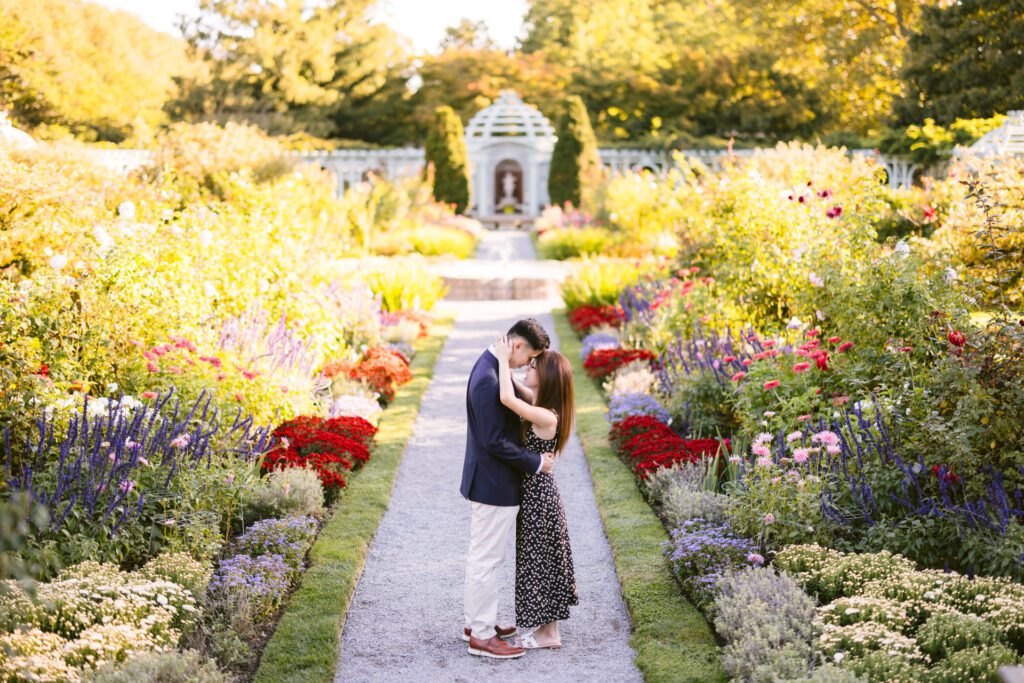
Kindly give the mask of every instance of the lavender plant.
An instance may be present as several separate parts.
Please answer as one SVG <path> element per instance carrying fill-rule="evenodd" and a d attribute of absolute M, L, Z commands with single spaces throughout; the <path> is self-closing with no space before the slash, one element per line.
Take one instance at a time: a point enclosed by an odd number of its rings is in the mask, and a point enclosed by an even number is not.
<path fill-rule="evenodd" d="M 581 360 L 585 361 L 592 352 L 599 349 L 613 349 L 621 347 L 621 343 L 617 335 L 606 333 L 592 333 L 584 337 L 582 341 Z"/>
<path fill-rule="evenodd" d="M 173 498 L 177 482 L 182 475 L 198 469 L 208 469 L 226 457 L 252 461 L 269 447 L 269 430 L 254 427 L 252 419 L 238 411 L 232 421 L 222 420 L 206 391 L 191 405 L 184 409 L 171 391 L 155 398 L 150 408 L 123 396 L 101 412 L 91 409 L 91 399 L 85 398 L 80 409 L 62 425 L 60 417 L 44 414 L 37 419 L 37 436 L 23 445 L 19 460 L 27 464 L 19 471 L 11 471 L 13 446 L 6 430 L 4 444 L 7 456 L 7 484 L 12 490 L 27 492 L 49 512 L 49 526 L 37 541 L 53 540 L 59 534 L 81 543 L 99 545 L 84 556 L 69 559 L 104 559 L 139 562 L 153 553 L 151 533 L 141 534 L 141 528 L 153 523 L 169 497 Z M 107 558 L 104 543 L 112 544 Z"/>
<path fill-rule="evenodd" d="M 317 524 L 315 519 L 309 516 L 262 520 L 252 525 L 237 540 L 238 552 L 254 557 L 269 555 L 280 556 L 295 575 L 301 570 L 305 554 L 314 541 L 317 530 Z"/>
<path fill-rule="evenodd" d="M 272 324 L 266 311 L 255 308 L 242 315 L 227 319 L 221 325 L 219 345 L 222 350 L 227 351 L 242 360 L 243 364 L 251 369 L 259 368 L 267 374 L 299 378 L 305 380 L 313 376 L 322 361 L 320 353 L 314 346 L 312 339 L 305 341 L 289 328 L 284 315 Z"/>
<path fill-rule="evenodd" d="M 628 394 L 617 394 L 611 398 L 607 418 L 610 423 L 614 424 L 628 417 L 638 415 L 649 415 L 667 423 L 670 419 L 668 412 L 662 407 L 654 397 L 643 393 L 630 393 Z"/>
<path fill-rule="evenodd" d="M 291 584 L 292 571 L 283 557 L 278 554 L 253 556 L 242 553 L 222 561 L 215 572 L 209 586 L 209 590 L 213 595 L 224 594 L 237 605 L 237 612 L 249 614 L 255 622 L 270 617 L 282 603 Z"/>
<path fill-rule="evenodd" d="M 795 581 L 768 568 L 755 568 L 727 575 L 719 583 L 720 593 L 715 603 L 715 628 L 725 642 L 722 652 L 723 667 L 733 680 L 768 682 L 806 677 L 816 666 L 817 658 L 814 642 L 818 630 L 814 620 L 816 604 Z"/>
<path fill-rule="evenodd" d="M 753 565 L 763 564 L 764 560 L 752 542 L 735 534 L 728 524 L 711 524 L 700 519 L 693 519 L 685 522 L 678 528 L 670 531 L 670 540 L 663 543 L 663 548 L 684 591 L 700 607 L 707 610 L 713 605 L 717 592 L 717 586 L 722 577 L 734 570 Z"/>

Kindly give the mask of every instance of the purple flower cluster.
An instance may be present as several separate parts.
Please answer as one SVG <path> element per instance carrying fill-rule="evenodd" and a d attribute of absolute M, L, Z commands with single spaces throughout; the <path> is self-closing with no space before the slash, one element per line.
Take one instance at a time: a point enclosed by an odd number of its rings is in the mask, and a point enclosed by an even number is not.
<path fill-rule="evenodd" d="M 944 517 L 967 529 L 980 529 L 1004 535 L 1012 518 L 1024 522 L 1024 490 L 1009 486 L 1003 473 L 990 466 L 983 468 L 987 478 L 982 495 L 971 495 L 966 483 L 948 476 L 945 468 L 934 469 L 926 466 L 923 453 L 909 460 L 901 454 L 898 415 L 887 415 L 875 400 L 875 407 L 867 411 L 859 401 L 831 420 L 819 419 L 818 424 L 807 423 L 802 430 L 807 434 L 829 431 L 838 437 L 839 455 L 827 455 L 823 449 L 810 448 L 804 470 L 839 485 L 824 488 L 821 502 L 823 514 L 832 523 L 844 528 L 872 526 L 883 520 L 919 517 Z M 781 467 L 787 454 L 786 432 L 782 430 L 770 441 L 763 444 L 771 448 L 771 460 Z M 745 458 L 741 461 L 739 478 L 741 482 L 751 464 Z M 800 442 L 806 446 L 816 446 L 804 435 Z"/>
<path fill-rule="evenodd" d="M 627 393 L 611 396 L 607 417 L 608 421 L 613 424 L 617 423 L 628 417 L 638 415 L 646 415 L 654 417 L 667 424 L 670 419 L 668 412 L 650 395 L 643 393 Z"/>
<path fill-rule="evenodd" d="M 254 429 L 252 418 L 237 411 L 233 423 L 220 423 L 217 409 L 211 405 L 212 395 L 204 391 L 185 412 L 171 391 L 156 399 L 154 406 L 129 408 L 126 401 L 120 400 L 99 416 L 90 413 L 88 396 L 83 402 L 81 411 L 72 416 L 64 429 L 56 419 L 43 415 L 37 419 L 38 438 L 29 438 L 19 460 L 27 464 L 18 472 L 11 472 L 12 450 L 8 429 L 4 430 L 8 485 L 12 490 L 29 492 L 36 501 L 49 509 L 52 531 L 58 531 L 71 513 L 85 514 L 97 524 L 108 525 L 113 534 L 127 521 L 138 515 L 149 498 L 158 498 L 166 493 L 176 475 L 184 468 L 210 467 L 213 455 L 211 440 L 216 437 L 217 449 L 225 449 L 241 457 L 253 458 L 266 450 L 270 433 L 265 429 Z M 141 485 L 144 473 L 146 486 Z"/>
<path fill-rule="evenodd" d="M 585 361 L 593 351 L 600 349 L 614 349 L 622 347 L 619 339 L 616 335 L 605 333 L 594 333 L 588 335 L 583 338 L 582 343 L 581 360 Z"/>
<path fill-rule="evenodd" d="M 291 373 L 310 378 L 320 364 L 318 354 L 314 351 L 312 338 L 306 341 L 289 329 L 284 315 L 274 324 L 270 324 L 268 314 L 264 311 L 256 309 L 243 315 L 226 320 L 222 323 L 219 346 L 244 360 L 249 367 L 259 362 L 268 375 L 280 372 Z"/>
<path fill-rule="evenodd" d="M 255 557 L 245 554 L 239 554 L 222 561 L 213 575 L 208 590 L 213 594 L 225 594 L 235 603 L 245 602 L 252 612 L 253 618 L 258 619 L 270 616 L 281 603 L 286 595 L 291 583 L 292 571 L 281 555 L 263 555 Z"/>
<path fill-rule="evenodd" d="M 655 303 L 665 290 L 666 282 L 662 280 L 647 280 L 626 288 L 621 293 L 619 299 L 619 306 L 623 313 L 623 320 L 627 323 L 635 321 L 648 322 L 654 310 Z"/>
<path fill-rule="evenodd" d="M 713 524 L 701 519 L 693 519 L 685 522 L 678 528 L 670 532 L 670 540 L 663 544 L 665 554 L 672 564 L 674 571 L 684 590 L 700 607 L 707 608 L 713 604 L 716 594 L 718 581 L 726 574 L 731 571 L 763 562 L 753 542 L 737 535 L 727 523 Z"/>
<path fill-rule="evenodd" d="M 293 571 L 301 570 L 304 556 L 315 538 L 317 527 L 315 519 L 307 516 L 278 519 L 267 519 L 254 523 L 238 538 L 237 546 L 240 553 L 254 557 L 265 555 L 280 556 Z"/>
<path fill-rule="evenodd" d="M 663 391 L 670 394 L 677 386 L 680 376 L 699 374 L 712 377 L 720 386 L 732 388 L 738 386 L 732 379 L 736 374 L 747 370 L 743 362 L 752 360 L 753 356 L 765 352 L 766 348 L 754 330 L 750 327 L 736 335 L 730 328 L 722 332 L 706 332 L 701 326 L 696 326 L 692 334 L 686 339 L 678 332 L 675 341 L 668 346 L 663 354 L 659 378 Z M 786 347 L 780 352 L 787 352 L 791 349 Z M 749 354 L 747 344 L 753 352 Z"/>

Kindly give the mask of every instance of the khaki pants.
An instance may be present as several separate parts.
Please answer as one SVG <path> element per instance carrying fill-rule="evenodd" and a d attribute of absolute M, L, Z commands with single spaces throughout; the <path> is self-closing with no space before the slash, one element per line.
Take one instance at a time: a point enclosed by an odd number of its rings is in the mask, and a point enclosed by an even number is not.
<path fill-rule="evenodd" d="M 464 600 L 464 625 L 470 629 L 474 637 L 484 640 L 489 639 L 495 635 L 494 627 L 497 621 L 499 581 L 499 568 L 504 560 L 510 534 L 515 525 L 519 506 L 494 506 L 471 502 L 471 518 L 470 543 L 466 570 Z"/>

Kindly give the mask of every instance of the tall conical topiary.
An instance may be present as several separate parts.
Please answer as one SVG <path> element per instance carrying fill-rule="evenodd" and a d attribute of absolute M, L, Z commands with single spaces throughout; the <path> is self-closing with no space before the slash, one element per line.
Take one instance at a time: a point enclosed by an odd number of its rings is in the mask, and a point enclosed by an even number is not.
<path fill-rule="evenodd" d="M 584 104 L 580 96 L 571 96 L 566 103 L 566 109 L 559 121 L 556 144 L 553 151 L 548 183 L 549 198 L 552 204 L 559 205 L 569 202 L 578 207 L 585 203 L 600 177 L 602 169 L 595 136 Z"/>
<path fill-rule="evenodd" d="M 440 106 L 435 111 L 435 123 L 427 138 L 425 154 L 428 169 L 433 165 L 434 181 L 434 197 L 437 201 L 454 204 L 457 213 L 464 213 L 470 206 L 470 177 L 462 123 L 452 108 L 447 106 Z"/>

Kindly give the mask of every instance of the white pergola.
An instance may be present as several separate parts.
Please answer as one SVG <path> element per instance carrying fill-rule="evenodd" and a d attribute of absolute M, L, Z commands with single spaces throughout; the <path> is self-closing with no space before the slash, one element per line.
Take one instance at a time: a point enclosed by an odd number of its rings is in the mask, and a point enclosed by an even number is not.
<path fill-rule="evenodd" d="M 540 111 L 524 102 L 514 91 L 505 90 L 494 103 L 478 112 L 470 121 L 464 131 L 471 175 L 473 214 L 479 217 L 510 215 L 536 217 L 548 202 L 547 184 L 551 157 L 556 138 L 551 124 Z"/>
<path fill-rule="evenodd" d="M 1002 156 L 1019 156 L 1024 155 L 1024 110 L 1013 110 L 1008 112 L 1006 121 L 999 127 L 985 134 L 981 138 L 968 148 L 969 153 L 979 157 Z"/>

